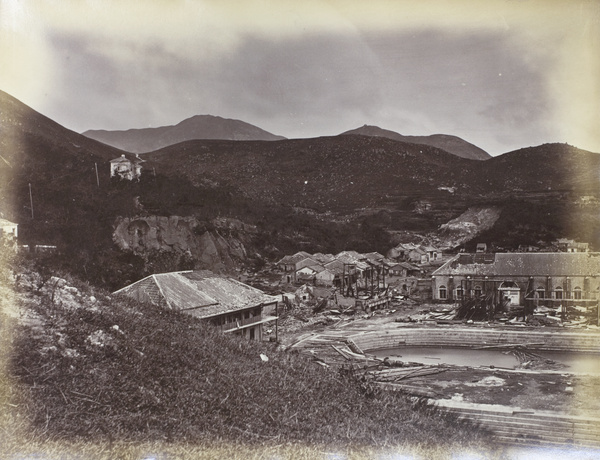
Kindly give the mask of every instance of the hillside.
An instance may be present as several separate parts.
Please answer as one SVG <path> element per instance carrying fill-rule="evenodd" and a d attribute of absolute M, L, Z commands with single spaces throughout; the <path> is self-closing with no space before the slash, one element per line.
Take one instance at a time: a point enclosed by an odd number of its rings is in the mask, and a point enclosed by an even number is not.
<path fill-rule="evenodd" d="M 267 142 L 190 141 L 143 155 L 149 162 L 168 174 L 182 172 L 195 184 L 211 181 L 235 187 L 248 197 L 299 208 L 306 208 L 321 213 L 352 213 L 367 208 L 373 209 L 400 206 L 423 194 L 442 195 L 438 188 L 442 186 L 472 189 L 462 180 L 462 172 L 471 168 L 469 160 L 458 158 L 437 148 L 379 138 L 349 135 Z"/>
<path fill-rule="evenodd" d="M 579 193 L 597 193 L 600 189 L 600 178 L 598 172 L 600 168 L 600 154 L 586 151 L 567 144 L 553 143 L 533 147 L 529 147 L 510 152 L 494 157 L 482 164 L 476 164 L 471 182 L 481 187 L 485 184 L 492 190 L 497 191 L 501 190 L 518 192 L 523 191 L 575 191 Z"/>
<path fill-rule="evenodd" d="M 194 139 L 216 139 L 242 141 L 253 140 L 264 140 L 268 141 L 286 139 L 281 136 L 274 135 L 253 125 L 237 120 L 208 115 L 197 115 L 182 121 L 176 125 L 141 129 L 131 129 L 123 131 L 91 130 L 85 131 L 82 135 L 130 152 L 140 153 L 153 151 L 167 146 Z"/>
<path fill-rule="evenodd" d="M 273 346 L 222 333 L 193 317 L 124 299 L 115 298 L 73 278 L 48 277 L 22 265 L 10 263 L 15 272 L 9 272 L 4 264 L 0 266 L 0 317 L 3 325 L 10 324 L 13 337 L 11 358 L 1 370 L 3 381 L 12 385 L 2 419 L 4 433 L 13 433 L 0 444 L 0 456 L 12 459 L 10 449 L 48 441 L 97 445 L 102 450 L 118 445 L 149 442 L 171 446 L 184 443 L 188 449 L 205 448 L 213 444 L 235 445 L 239 449 L 272 447 L 293 443 L 317 452 L 321 449 L 394 448 L 438 449 L 483 447 L 485 438 L 482 433 L 470 426 L 458 423 L 399 394 L 385 393 L 349 374 L 326 369 L 313 360 L 277 349 Z"/>
<path fill-rule="evenodd" d="M 441 134 L 437 134 L 426 136 L 405 136 L 393 131 L 380 128 L 376 126 L 365 125 L 345 132 L 340 135 L 361 135 L 387 138 L 404 142 L 427 145 L 441 149 L 460 157 L 469 159 L 480 160 L 486 160 L 492 157 L 489 154 L 480 148 L 456 136 Z"/>
<path fill-rule="evenodd" d="M 120 150 L 110 147 L 69 130 L 18 101 L 4 92 L 0 92 L 0 162 L 0 212 L 4 212 L 4 217 L 20 224 L 19 233 L 24 244 L 34 240 L 40 244 L 56 244 L 57 238 L 70 240 L 73 235 L 76 240 L 96 234 L 99 225 L 90 225 L 88 218 L 94 217 L 96 221 L 104 215 L 104 194 L 98 186 L 97 179 L 101 186 L 108 184 L 109 160 L 125 153 Z M 30 183 L 33 202 L 33 219 L 30 204 Z M 97 178 L 96 167 L 99 174 Z"/>
<path fill-rule="evenodd" d="M 31 183 L 37 199 L 46 194 L 53 188 L 63 188 L 65 193 L 70 188 L 74 188 L 85 183 L 91 185 L 96 183 L 95 168 L 96 163 L 101 172 L 108 169 L 108 161 L 121 155 L 122 151 L 87 138 L 63 127 L 57 123 L 32 109 L 6 93 L 0 90 L 0 210 L 10 219 L 22 219 L 27 215 L 31 215 L 30 209 L 23 210 L 23 196 L 29 198 L 28 184 Z M 37 210 L 41 221 L 49 211 L 44 205 Z"/>
<path fill-rule="evenodd" d="M 361 220 L 371 215 L 374 223 L 387 229 L 432 232 L 472 206 L 491 206 L 503 211 L 495 227 L 506 229 L 511 226 L 509 238 L 496 231 L 489 235 L 503 240 L 502 245 L 517 247 L 520 239 L 552 240 L 565 235 L 599 245 L 600 237 L 594 230 L 600 224 L 598 206 L 594 204 L 583 206 L 578 204 L 584 196 L 599 197 L 600 193 L 596 172 L 600 169 L 600 155 L 562 144 L 548 144 L 512 152 L 484 161 L 467 160 L 433 147 L 376 137 L 345 135 L 341 136 L 266 142 L 191 141 L 144 155 L 149 162 L 168 175 L 183 172 L 193 184 L 213 183 L 231 187 L 254 202 L 260 201 L 288 207 L 328 220 Z"/>

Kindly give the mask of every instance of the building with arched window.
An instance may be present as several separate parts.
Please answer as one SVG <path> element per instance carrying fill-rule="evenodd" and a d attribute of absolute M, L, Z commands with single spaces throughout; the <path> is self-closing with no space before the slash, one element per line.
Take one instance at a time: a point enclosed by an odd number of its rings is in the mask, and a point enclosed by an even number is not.
<path fill-rule="evenodd" d="M 432 292 L 434 300 L 455 302 L 460 300 L 489 295 L 496 303 L 508 301 L 511 305 L 543 305 L 553 307 L 569 305 L 596 305 L 600 298 L 600 253 L 529 253 L 459 254 L 432 273 Z"/>

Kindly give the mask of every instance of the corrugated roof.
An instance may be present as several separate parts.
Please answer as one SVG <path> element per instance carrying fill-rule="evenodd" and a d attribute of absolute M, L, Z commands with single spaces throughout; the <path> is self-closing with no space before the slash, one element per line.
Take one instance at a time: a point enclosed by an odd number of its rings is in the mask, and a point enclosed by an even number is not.
<path fill-rule="evenodd" d="M 153 275 L 115 292 L 127 295 L 134 295 L 137 289 L 147 289 L 148 280 L 158 287 L 160 293 L 171 309 L 183 311 L 199 318 L 204 318 L 255 306 L 264 303 L 271 303 L 277 300 L 273 297 L 268 295 L 257 289 L 230 278 L 218 276 L 208 271 L 189 271 L 158 274 Z"/>
<path fill-rule="evenodd" d="M 432 273 L 433 276 L 438 275 L 507 276 L 600 276 L 600 253 L 529 253 L 496 253 L 493 261 L 479 261 L 482 263 L 476 263 L 476 255 L 472 255 L 460 254 Z"/>

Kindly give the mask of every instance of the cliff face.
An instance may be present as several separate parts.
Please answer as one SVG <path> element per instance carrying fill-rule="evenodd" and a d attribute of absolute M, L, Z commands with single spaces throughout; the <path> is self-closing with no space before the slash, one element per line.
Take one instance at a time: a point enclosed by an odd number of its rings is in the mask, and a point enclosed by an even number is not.
<path fill-rule="evenodd" d="M 215 271 L 224 271 L 235 267 L 247 257 L 246 248 L 240 239 L 231 235 L 237 227 L 228 222 L 207 229 L 205 224 L 197 221 L 194 217 L 162 216 L 147 216 L 143 217 L 126 218 L 122 217 L 117 219 L 113 236 L 113 240 L 121 250 L 128 251 L 144 256 L 154 253 L 171 253 L 175 255 L 185 255 L 193 260 L 195 268 L 209 269 Z"/>

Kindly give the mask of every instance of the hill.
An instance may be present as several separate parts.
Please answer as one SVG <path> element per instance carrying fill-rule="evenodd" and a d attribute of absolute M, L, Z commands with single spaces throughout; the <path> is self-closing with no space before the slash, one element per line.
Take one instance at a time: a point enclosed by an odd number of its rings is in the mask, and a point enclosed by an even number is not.
<path fill-rule="evenodd" d="M 205 115 L 198 115 L 184 120 L 176 125 L 141 129 L 132 129 L 124 131 L 90 130 L 83 133 L 84 136 L 97 140 L 106 144 L 131 152 L 138 153 L 148 152 L 185 141 L 196 139 L 219 139 L 240 141 L 253 140 L 264 140 L 268 141 L 286 139 L 281 136 L 274 135 L 255 126 L 239 120 L 222 118 L 217 116 Z"/>
<path fill-rule="evenodd" d="M 146 154 L 142 157 L 168 175 L 180 171 L 193 182 L 199 184 L 206 180 L 231 185 L 252 199 L 312 210 L 319 213 L 351 213 L 364 208 L 382 208 L 422 194 L 439 194 L 439 186 L 462 187 L 461 171 L 470 168 L 470 161 L 455 156 L 436 148 L 373 137 L 349 135 L 269 142 L 191 141 Z"/>
<path fill-rule="evenodd" d="M 456 136 L 441 134 L 437 134 L 426 136 L 405 136 L 393 131 L 380 128 L 376 126 L 365 125 L 345 132 L 340 135 L 360 135 L 382 137 L 410 143 L 427 145 L 441 149 L 463 158 L 479 160 L 486 160 L 492 157 L 489 154 L 480 148 Z"/>
<path fill-rule="evenodd" d="M 89 224 L 85 215 L 94 216 L 97 220 L 103 213 L 101 204 L 94 201 L 101 198 L 96 173 L 97 167 L 101 186 L 108 182 L 109 160 L 122 155 L 123 151 L 108 146 L 67 129 L 32 109 L 6 93 L 0 91 L 0 210 L 7 218 L 20 224 L 19 232 L 22 237 L 22 243 L 27 243 L 29 239 L 39 238 L 38 244 L 53 244 L 59 233 L 63 233 L 61 238 L 70 239 L 71 232 L 82 235 L 94 234 L 98 226 Z M 33 202 L 33 219 L 30 205 L 30 183 Z M 84 231 L 80 226 L 87 226 Z"/>
<path fill-rule="evenodd" d="M 467 160 L 434 147 L 377 137 L 346 135 L 341 136 L 266 142 L 190 141 L 144 155 L 148 162 L 167 175 L 183 172 L 194 185 L 209 182 L 230 186 L 254 202 L 264 202 L 287 207 L 316 216 L 323 220 L 369 221 L 389 230 L 406 230 L 422 232 L 436 232 L 439 226 L 458 216 L 472 206 L 489 206 L 504 210 L 495 227 L 504 231 L 492 233 L 503 246 L 517 248 L 520 240 L 549 241 L 565 235 L 596 245 L 600 243 L 600 236 L 593 230 L 600 224 L 597 205 L 581 206 L 577 204 L 584 196 L 600 197 L 597 173 L 600 168 L 600 155 L 563 144 L 547 144 L 504 154 L 486 161 Z"/>

